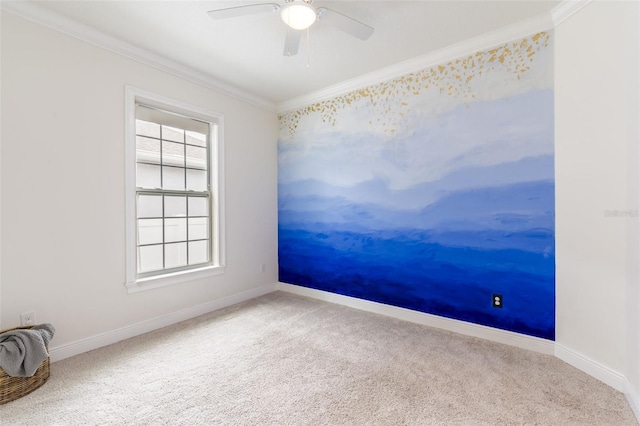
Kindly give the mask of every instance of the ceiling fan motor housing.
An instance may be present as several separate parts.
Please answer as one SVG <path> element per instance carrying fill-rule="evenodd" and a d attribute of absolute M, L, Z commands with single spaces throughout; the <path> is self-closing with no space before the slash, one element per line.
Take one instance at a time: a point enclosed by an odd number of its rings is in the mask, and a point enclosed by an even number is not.
<path fill-rule="evenodd" d="M 311 1 L 303 0 L 293 0 L 287 2 L 281 9 L 281 17 L 285 24 L 296 30 L 303 30 L 308 28 L 317 21 L 318 15 L 315 9 L 311 4 Z"/>

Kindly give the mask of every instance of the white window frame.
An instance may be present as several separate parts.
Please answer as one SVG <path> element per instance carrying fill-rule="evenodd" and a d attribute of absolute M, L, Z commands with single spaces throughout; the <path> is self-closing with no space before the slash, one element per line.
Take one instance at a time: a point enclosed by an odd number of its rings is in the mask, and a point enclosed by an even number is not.
<path fill-rule="evenodd" d="M 126 264 L 126 286 L 129 293 L 142 291 L 222 274 L 224 273 L 226 261 L 225 253 L 224 162 L 224 118 L 222 114 L 212 112 L 189 104 L 135 88 L 130 86 L 125 86 L 125 196 Z M 136 140 L 135 136 L 136 104 L 141 104 L 193 118 L 212 124 L 209 149 L 210 161 L 211 221 L 211 249 L 212 263 L 205 266 L 143 277 L 137 275 L 137 226 L 136 203 Z"/>

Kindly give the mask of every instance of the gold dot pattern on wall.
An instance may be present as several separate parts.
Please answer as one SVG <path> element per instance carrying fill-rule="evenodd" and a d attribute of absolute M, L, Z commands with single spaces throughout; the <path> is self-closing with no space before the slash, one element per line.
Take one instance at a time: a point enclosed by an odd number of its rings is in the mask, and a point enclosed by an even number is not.
<path fill-rule="evenodd" d="M 379 129 L 390 136 L 396 134 L 410 111 L 408 98 L 419 95 L 430 89 L 438 90 L 441 95 L 452 96 L 466 102 L 472 101 L 476 97 L 471 85 L 473 79 L 497 70 L 506 71 L 518 80 L 529 70 L 536 54 L 543 48 L 548 46 L 550 35 L 544 31 L 515 42 L 506 43 L 498 47 L 473 54 L 443 64 L 437 65 L 387 81 L 349 92 L 340 96 L 281 114 L 279 118 L 281 130 L 286 130 L 291 138 L 295 136 L 301 117 L 319 113 L 323 123 L 335 126 L 339 111 L 350 106 L 367 108 L 369 115 L 369 125 Z"/>

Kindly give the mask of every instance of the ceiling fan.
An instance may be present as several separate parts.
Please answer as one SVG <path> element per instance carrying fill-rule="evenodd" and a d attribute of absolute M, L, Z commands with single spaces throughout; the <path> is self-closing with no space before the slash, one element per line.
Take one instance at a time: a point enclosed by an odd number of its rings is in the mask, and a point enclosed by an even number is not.
<path fill-rule="evenodd" d="M 283 6 L 276 3 L 265 3 L 239 6 L 209 11 L 208 15 L 214 19 L 225 19 L 254 14 L 280 12 L 281 19 L 288 27 L 285 43 L 284 56 L 297 55 L 302 31 L 309 28 L 317 22 L 337 28 L 361 40 L 366 40 L 374 33 L 374 28 L 355 19 L 325 7 L 316 8 L 311 4 L 313 0 L 286 0 Z"/>

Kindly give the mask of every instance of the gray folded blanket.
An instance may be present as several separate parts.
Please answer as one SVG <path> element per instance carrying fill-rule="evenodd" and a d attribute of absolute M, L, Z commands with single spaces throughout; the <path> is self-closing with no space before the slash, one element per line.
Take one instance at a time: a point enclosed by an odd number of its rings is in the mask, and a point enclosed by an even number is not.
<path fill-rule="evenodd" d="M 56 329 L 50 324 L 41 324 L 28 329 L 18 329 L 5 332 L 0 334 L 0 366 L 9 376 L 18 377 L 29 377 L 33 376 L 40 365 L 48 356 L 47 346 L 53 337 Z"/>

